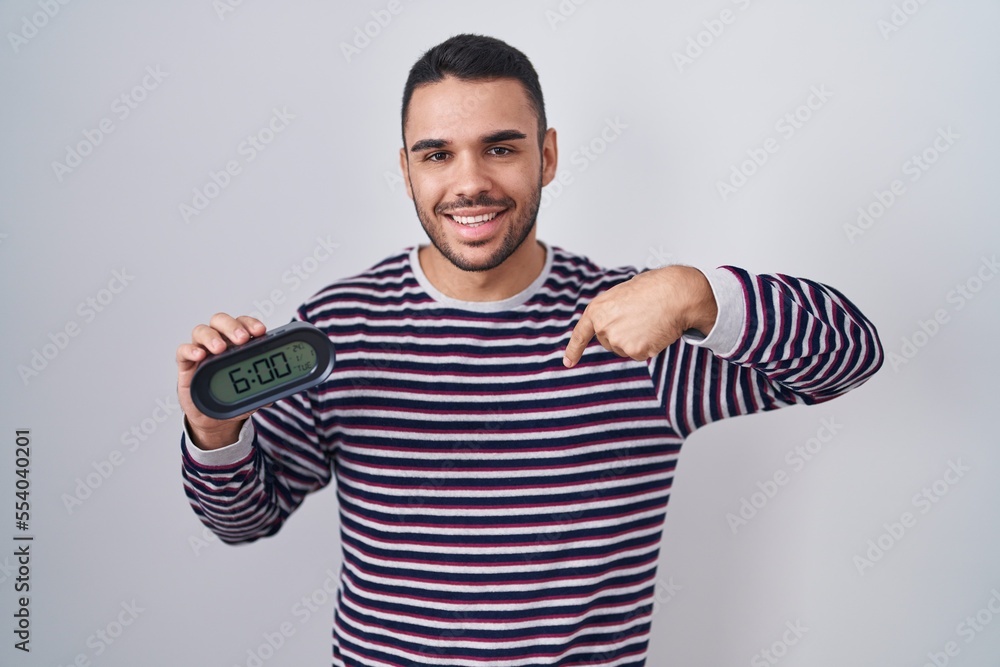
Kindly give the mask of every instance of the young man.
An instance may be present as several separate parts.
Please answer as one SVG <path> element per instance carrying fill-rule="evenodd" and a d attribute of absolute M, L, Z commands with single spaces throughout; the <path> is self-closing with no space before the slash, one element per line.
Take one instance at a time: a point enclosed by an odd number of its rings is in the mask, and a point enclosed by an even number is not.
<path fill-rule="evenodd" d="M 677 265 L 640 273 L 631 268 L 609 270 L 534 238 L 541 191 L 557 171 L 556 131 L 547 127 L 537 75 L 524 54 L 493 38 L 461 34 L 429 50 L 413 67 L 404 90 L 400 162 L 418 217 L 432 243 L 402 252 L 321 291 L 300 307 L 296 316 L 325 330 L 337 348 L 337 368 L 323 384 L 253 414 L 226 421 L 210 420 L 192 405 L 189 388 L 195 367 L 210 354 L 264 333 L 264 325 L 251 318 L 218 314 L 177 349 L 179 397 L 187 419 L 182 444 L 185 486 L 195 512 L 224 542 L 247 542 L 275 533 L 308 494 L 337 479 L 343 558 L 333 629 L 334 665 L 644 665 L 660 536 L 680 445 L 696 428 L 721 418 L 833 398 L 865 382 L 883 363 L 876 329 L 842 294 L 823 284 L 782 275 L 754 275 L 733 266 L 707 271 Z"/>

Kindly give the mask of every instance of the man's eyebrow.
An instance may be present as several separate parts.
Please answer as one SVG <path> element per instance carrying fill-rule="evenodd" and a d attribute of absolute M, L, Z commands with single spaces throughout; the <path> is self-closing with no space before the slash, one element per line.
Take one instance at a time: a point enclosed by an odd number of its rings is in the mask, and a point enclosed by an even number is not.
<path fill-rule="evenodd" d="M 410 149 L 411 152 L 418 152 L 430 149 L 438 149 L 446 147 L 448 143 L 447 141 L 440 139 L 423 139 L 413 144 Z"/>
<path fill-rule="evenodd" d="M 511 129 L 506 129 L 495 132 L 482 138 L 482 142 L 486 144 L 522 139 L 526 139 L 527 135 L 517 130 Z"/>
<path fill-rule="evenodd" d="M 500 130 L 488 135 L 484 135 L 481 139 L 482 144 L 488 144 L 509 141 L 526 139 L 527 135 L 519 130 L 511 129 Z M 441 139 L 423 139 L 413 144 L 410 149 L 411 152 L 418 152 L 431 149 L 439 149 L 444 148 L 451 142 Z"/>

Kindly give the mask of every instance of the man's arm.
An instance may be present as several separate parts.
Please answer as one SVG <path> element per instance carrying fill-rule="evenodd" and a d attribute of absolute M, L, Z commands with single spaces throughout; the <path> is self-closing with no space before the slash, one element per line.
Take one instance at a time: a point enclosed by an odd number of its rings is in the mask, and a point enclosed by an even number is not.
<path fill-rule="evenodd" d="M 635 359 L 650 359 L 650 370 L 675 429 L 685 437 L 695 429 L 716 419 L 794 404 L 814 404 L 829 400 L 867 381 L 882 366 L 883 352 L 875 326 L 842 294 L 831 287 L 812 281 L 780 274 L 756 275 L 730 265 L 697 277 L 691 267 L 670 266 L 640 274 L 595 298 L 581 317 L 567 348 L 567 365 L 573 365 L 588 341 L 583 340 L 592 328 L 605 348 Z M 717 315 L 706 333 L 712 307 L 707 304 L 706 284 Z"/>
<path fill-rule="evenodd" d="M 275 533 L 310 492 L 326 486 L 331 479 L 334 447 L 320 425 L 316 423 L 309 392 L 302 392 L 257 411 L 251 416 L 215 423 L 197 411 L 190 399 L 190 380 L 198 361 L 205 359 L 205 350 L 198 354 L 195 348 L 221 350 L 211 344 L 221 335 L 231 340 L 240 323 L 258 336 L 263 334 L 263 325 L 248 318 L 217 317 L 213 321 L 213 334 L 201 327 L 196 329 L 194 343 L 178 348 L 178 396 L 185 413 L 185 428 L 181 439 L 183 483 L 191 506 L 202 522 L 226 543 L 249 542 Z"/>

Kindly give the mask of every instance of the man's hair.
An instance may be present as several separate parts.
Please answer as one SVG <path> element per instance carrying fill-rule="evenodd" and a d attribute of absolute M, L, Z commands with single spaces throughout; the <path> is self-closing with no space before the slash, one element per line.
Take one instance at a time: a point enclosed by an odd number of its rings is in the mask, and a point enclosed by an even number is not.
<path fill-rule="evenodd" d="M 420 85 L 438 82 L 450 75 L 464 81 L 487 80 L 501 78 L 512 78 L 518 80 L 526 90 L 531 106 L 538 119 L 538 143 L 542 146 L 547 126 L 542 92 L 536 71 L 524 53 L 498 39 L 481 35 L 461 34 L 452 37 L 425 52 L 410 70 L 404 89 L 401 112 L 403 141 L 405 147 L 405 128 L 409 105 L 414 89 Z"/>

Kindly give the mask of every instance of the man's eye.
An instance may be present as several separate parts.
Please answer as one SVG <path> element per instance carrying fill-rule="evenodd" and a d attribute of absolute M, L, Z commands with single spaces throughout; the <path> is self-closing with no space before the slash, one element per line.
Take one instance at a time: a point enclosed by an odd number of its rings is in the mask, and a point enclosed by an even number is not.
<path fill-rule="evenodd" d="M 443 152 L 437 152 L 427 155 L 426 159 L 430 161 L 441 161 L 447 154 Z"/>
<path fill-rule="evenodd" d="M 503 151 L 500 153 L 494 153 L 495 155 L 502 156 L 508 155 L 513 153 L 513 151 L 506 147 L 501 147 L 492 147 L 489 151 Z"/>

